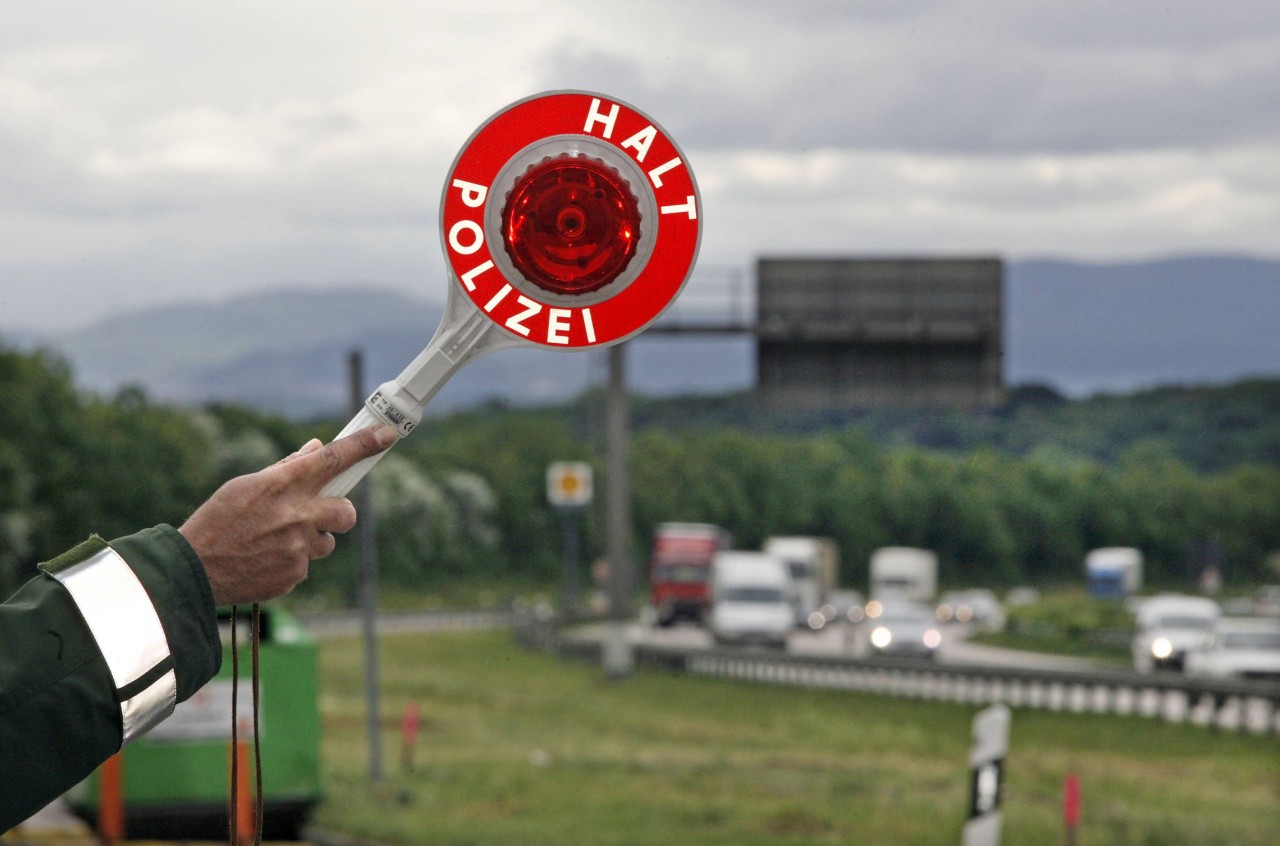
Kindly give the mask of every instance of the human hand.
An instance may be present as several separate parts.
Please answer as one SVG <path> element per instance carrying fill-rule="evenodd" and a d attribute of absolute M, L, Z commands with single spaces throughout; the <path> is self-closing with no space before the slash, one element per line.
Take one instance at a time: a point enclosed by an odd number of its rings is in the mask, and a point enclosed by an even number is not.
<path fill-rule="evenodd" d="M 332 533 L 349 531 L 356 523 L 356 510 L 347 498 L 319 496 L 319 491 L 334 477 L 363 459 L 382 452 L 397 440 L 396 431 L 378 424 L 326 445 L 314 439 L 294 454 L 262 470 L 227 481 L 185 521 L 178 531 L 186 538 L 202 562 L 217 605 L 262 602 L 287 593 L 306 578 L 310 561 L 330 555 L 336 543 Z"/>

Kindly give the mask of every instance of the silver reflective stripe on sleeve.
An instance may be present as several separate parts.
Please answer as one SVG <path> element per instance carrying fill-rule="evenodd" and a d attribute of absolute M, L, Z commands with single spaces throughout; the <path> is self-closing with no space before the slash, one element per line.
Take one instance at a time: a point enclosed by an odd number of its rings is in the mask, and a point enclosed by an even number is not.
<path fill-rule="evenodd" d="M 172 667 L 140 690 L 133 690 L 144 677 L 156 674 L 162 664 L 171 664 L 169 645 L 160 620 L 147 592 L 133 571 L 120 555 L 108 547 L 81 562 L 53 574 L 68 590 L 87 624 L 109 668 L 121 702 L 124 746 L 172 714 L 177 699 L 177 679 Z"/>

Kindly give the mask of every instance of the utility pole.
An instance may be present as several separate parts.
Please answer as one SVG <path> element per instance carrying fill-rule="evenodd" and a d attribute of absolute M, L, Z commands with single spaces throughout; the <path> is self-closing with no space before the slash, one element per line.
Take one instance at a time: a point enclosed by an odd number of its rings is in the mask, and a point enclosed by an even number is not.
<path fill-rule="evenodd" d="M 631 528 L 631 505 L 628 468 L 629 406 L 626 383 L 625 358 L 626 342 L 609 347 L 609 380 L 606 393 L 606 538 L 609 563 L 609 611 L 603 646 L 603 669 L 608 678 L 625 678 L 634 673 L 634 654 L 627 637 L 634 583 Z"/>

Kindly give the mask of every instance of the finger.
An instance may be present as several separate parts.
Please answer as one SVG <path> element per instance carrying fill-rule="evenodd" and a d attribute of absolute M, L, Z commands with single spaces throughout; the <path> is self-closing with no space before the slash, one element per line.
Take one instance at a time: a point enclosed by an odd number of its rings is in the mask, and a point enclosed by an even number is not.
<path fill-rule="evenodd" d="M 299 457 L 310 453 L 323 447 L 323 442 L 317 438 L 312 438 L 295 452 L 279 460 L 276 464 L 282 464 L 290 462 Z"/>
<path fill-rule="evenodd" d="M 383 424 L 378 424 L 358 431 L 307 454 L 300 456 L 281 468 L 294 480 L 304 480 L 315 486 L 317 490 L 332 479 L 361 460 L 376 455 L 391 446 L 399 438 L 395 430 Z"/>
<path fill-rule="evenodd" d="M 336 547 L 336 540 L 333 534 L 329 532 L 316 532 L 311 542 L 310 553 L 310 559 L 314 561 L 328 556 L 333 552 Z"/>
<path fill-rule="evenodd" d="M 315 527 L 317 531 L 345 533 L 355 526 L 357 518 L 357 513 L 353 504 L 347 498 L 321 498 L 315 500 L 316 504 L 308 522 Z"/>

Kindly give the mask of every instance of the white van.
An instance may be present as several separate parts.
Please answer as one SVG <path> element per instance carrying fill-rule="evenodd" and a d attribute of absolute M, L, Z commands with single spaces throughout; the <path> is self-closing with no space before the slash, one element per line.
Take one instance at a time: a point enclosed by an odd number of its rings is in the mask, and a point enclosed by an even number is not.
<path fill-rule="evenodd" d="M 1135 670 L 1145 673 L 1163 669 L 1184 671 L 1187 654 L 1198 647 L 1212 631 L 1222 612 L 1217 603 L 1208 598 L 1173 594 L 1163 594 L 1141 600 L 1135 611 L 1137 630 L 1132 642 L 1132 651 Z"/>
<path fill-rule="evenodd" d="M 725 551 L 716 554 L 713 565 L 713 582 L 710 630 L 717 643 L 753 643 L 785 648 L 787 637 L 794 624 L 794 613 L 790 595 L 790 577 L 786 561 L 778 556 L 760 552 Z"/>

